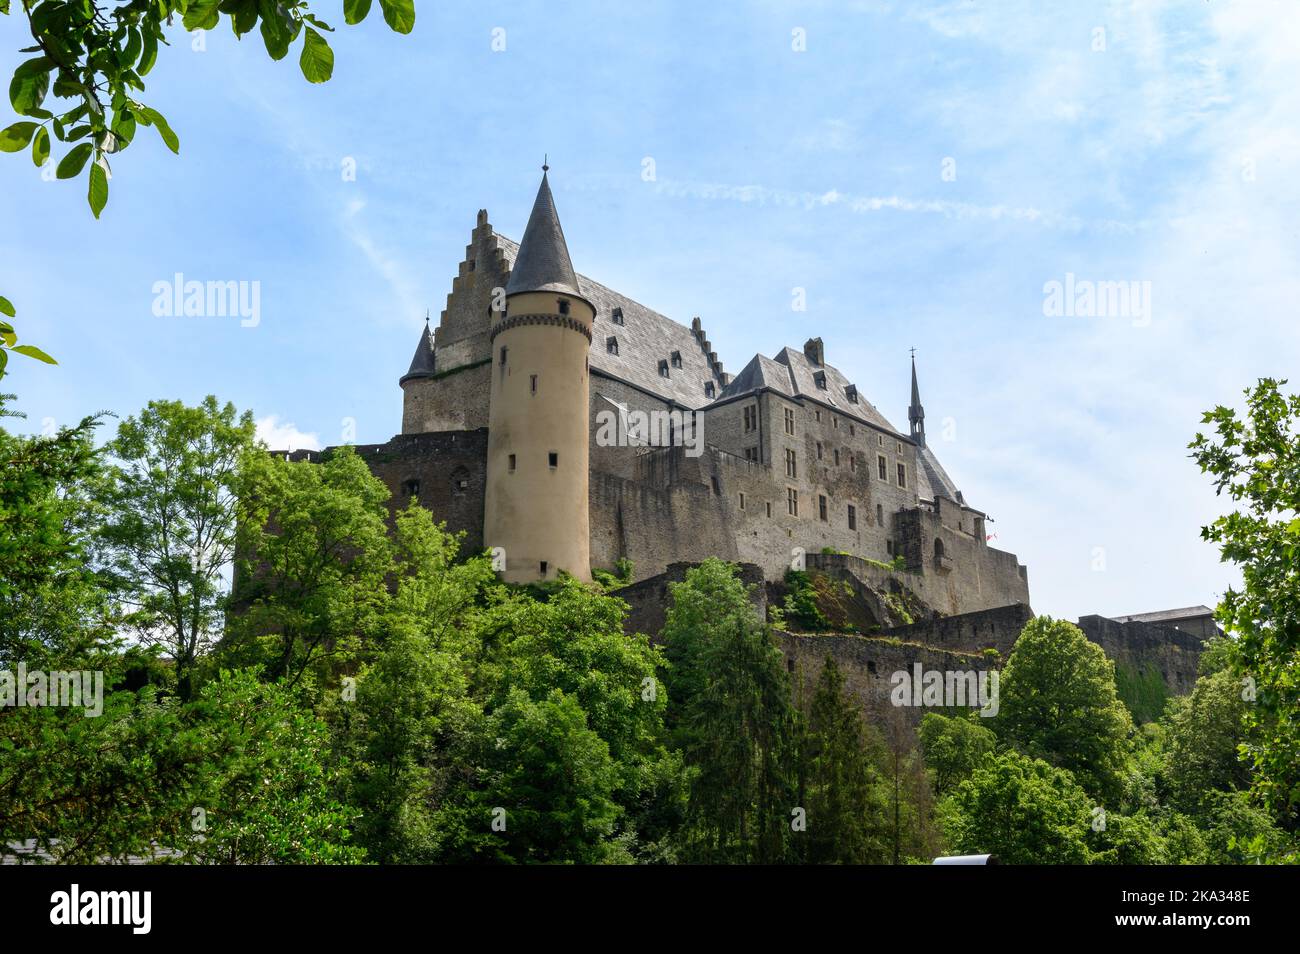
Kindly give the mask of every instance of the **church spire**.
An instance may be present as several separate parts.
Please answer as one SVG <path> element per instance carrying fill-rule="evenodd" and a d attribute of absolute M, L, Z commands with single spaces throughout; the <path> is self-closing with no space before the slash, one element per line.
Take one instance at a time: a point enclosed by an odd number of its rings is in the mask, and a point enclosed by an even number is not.
<path fill-rule="evenodd" d="M 582 297 L 555 206 L 544 165 L 544 173 L 506 288 L 507 295 L 526 292 L 553 291 Z"/>
<path fill-rule="evenodd" d="M 915 348 L 911 352 L 912 356 L 911 379 L 911 403 L 908 414 L 911 435 L 920 447 L 925 447 L 924 410 L 920 400 L 915 361 Z"/>

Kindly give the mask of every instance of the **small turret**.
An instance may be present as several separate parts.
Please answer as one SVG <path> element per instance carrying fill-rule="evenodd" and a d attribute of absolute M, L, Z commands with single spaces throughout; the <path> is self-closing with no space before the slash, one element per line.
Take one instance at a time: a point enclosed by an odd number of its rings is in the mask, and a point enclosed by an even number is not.
<path fill-rule="evenodd" d="M 913 349 L 912 357 L 911 402 L 908 413 L 911 437 L 921 448 L 926 446 L 924 422 L 925 413 L 920 400 L 915 361 L 915 350 Z"/>

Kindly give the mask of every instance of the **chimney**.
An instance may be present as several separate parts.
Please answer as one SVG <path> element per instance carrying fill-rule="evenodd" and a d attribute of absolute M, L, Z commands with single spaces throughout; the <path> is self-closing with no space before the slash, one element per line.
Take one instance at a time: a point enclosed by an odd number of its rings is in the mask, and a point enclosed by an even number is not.
<path fill-rule="evenodd" d="M 811 338 L 804 345 L 804 353 L 810 362 L 819 367 L 824 364 L 824 347 L 821 337 Z"/>

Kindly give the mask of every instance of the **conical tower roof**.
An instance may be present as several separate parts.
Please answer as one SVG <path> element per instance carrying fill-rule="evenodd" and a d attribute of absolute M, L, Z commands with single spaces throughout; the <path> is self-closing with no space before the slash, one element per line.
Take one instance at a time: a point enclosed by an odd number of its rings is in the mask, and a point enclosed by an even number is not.
<path fill-rule="evenodd" d="M 426 325 L 421 331 L 418 343 L 407 373 L 402 377 L 401 382 L 411 377 L 429 376 L 435 373 L 434 337 L 426 317 Z"/>
<path fill-rule="evenodd" d="M 582 297 L 545 171 L 506 288 L 507 295 L 524 292 L 551 291 Z"/>

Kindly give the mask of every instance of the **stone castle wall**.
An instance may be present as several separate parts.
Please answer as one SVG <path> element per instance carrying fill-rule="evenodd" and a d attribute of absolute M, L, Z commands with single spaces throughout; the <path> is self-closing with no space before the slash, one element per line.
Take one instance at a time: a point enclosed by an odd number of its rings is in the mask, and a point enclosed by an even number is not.
<path fill-rule="evenodd" d="M 1118 667 L 1124 667 L 1135 676 L 1157 676 L 1162 679 L 1172 695 L 1181 695 L 1191 691 L 1197 678 L 1200 657 L 1204 648 L 1204 640 L 1199 636 L 1169 627 L 1136 621 L 1124 623 L 1096 615 L 1089 615 L 1078 619 L 1078 626 L 1090 640 L 1099 645 Z"/>

